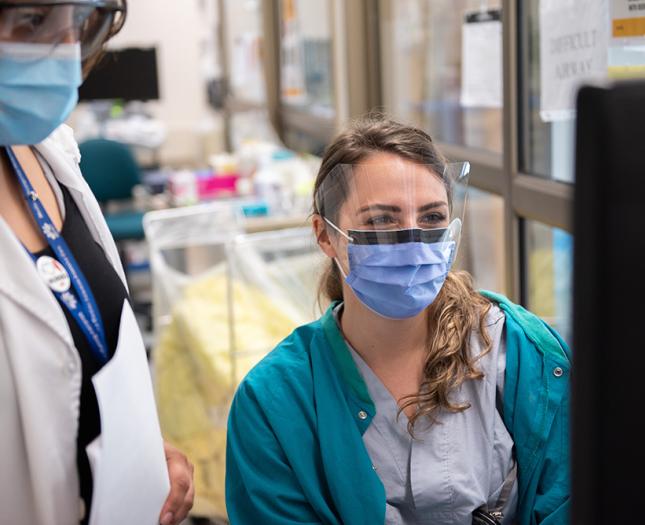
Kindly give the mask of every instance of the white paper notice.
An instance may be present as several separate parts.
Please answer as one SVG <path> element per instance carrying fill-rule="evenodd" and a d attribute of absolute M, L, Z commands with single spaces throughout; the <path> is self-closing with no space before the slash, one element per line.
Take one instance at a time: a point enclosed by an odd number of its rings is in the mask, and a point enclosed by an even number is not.
<path fill-rule="evenodd" d="M 574 117 L 576 92 L 582 83 L 600 81 L 607 79 L 609 31 L 609 17 L 608 0 L 540 0 L 540 61 L 541 83 L 541 118 L 546 121 L 560 120 Z"/>
<path fill-rule="evenodd" d="M 86 448 L 93 472 L 94 484 L 90 525 L 158 525 L 162 506 L 169 492 L 170 487 L 161 434 L 145 350 L 134 314 L 129 303 L 125 301 L 121 319 L 118 345 L 114 356 L 92 379 L 96 391 L 101 414 L 101 435 Z"/>
<path fill-rule="evenodd" d="M 490 11 L 482 13 L 475 13 L 466 16 L 466 21 L 463 25 L 462 38 L 461 105 L 467 107 L 502 108 L 502 25 L 499 11 Z"/>

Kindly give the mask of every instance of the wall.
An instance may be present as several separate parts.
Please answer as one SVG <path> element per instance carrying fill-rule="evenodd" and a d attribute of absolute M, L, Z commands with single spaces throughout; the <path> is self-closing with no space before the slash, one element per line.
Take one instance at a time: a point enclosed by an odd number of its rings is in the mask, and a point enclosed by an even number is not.
<path fill-rule="evenodd" d="M 134 46 L 157 47 L 158 67 L 161 99 L 145 104 L 152 114 L 164 123 L 167 133 L 167 138 L 160 151 L 160 160 L 165 164 L 176 166 L 199 165 L 209 154 L 222 148 L 222 124 L 220 115 L 207 105 L 205 77 L 219 74 L 216 40 L 217 20 L 217 0 L 130 0 L 127 19 L 124 28 L 109 44 L 110 49 Z"/>

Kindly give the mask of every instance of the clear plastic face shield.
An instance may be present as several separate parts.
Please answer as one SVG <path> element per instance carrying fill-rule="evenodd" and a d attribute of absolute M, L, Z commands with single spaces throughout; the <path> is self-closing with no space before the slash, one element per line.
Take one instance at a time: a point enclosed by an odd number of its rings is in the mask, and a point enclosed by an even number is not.
<path fill-rule="evenodd" d="M 117 28 L 125 20 L 125 7 L 122 0 L 83 0 L 73 1 L 51 0 L 15 0 L 10 2 L 0 1 L 0 56 L 7 45 L 12 45 L 12 53 L 16 44 L 22 44 L 34 60 L 45 58 L 55 53 L 56 49 L 65 44 L 79 44 L 82 61 L 101 47 L 108 37 L 116 21 Z"/>
<path fill-rule="evenodd" d="M 384 317 L 402 319 L 416 315 L 433 302 L 440 290 L 455 259 L 461 235 L 470 166 L 468 162 L 452 163 L 445 165 L 441 174 L 433 166 L 417 164 L 398 157 L 384 163 L 379 157 L 379 164 L 368 159 L 359 165 L 338 165 L 324 180 L 315 195 L 316 209 L 326 224 L 330 242 L 336 253 L 336 262 L 346 282 L 361 301 L 372 310 Z"/>

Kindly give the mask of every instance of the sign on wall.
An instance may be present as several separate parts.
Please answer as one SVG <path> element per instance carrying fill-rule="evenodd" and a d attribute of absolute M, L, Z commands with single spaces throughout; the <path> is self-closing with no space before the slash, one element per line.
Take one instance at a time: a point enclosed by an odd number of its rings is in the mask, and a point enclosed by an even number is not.
<path fill-rule="evenodd" d="M 540 34 L 541 118 L 545 121 L 563 120 L 574 116 L 576 93 L 581 84 L 601 80 L 607 78 L 609 32 L 609 9 L 607 0 L 540 0 Z"/>
<path fill-rule="evenodd" d="M 462 69 L 461 106 L 469 107 L 502 108 L 502 32 L 501 11 L 497 9 L 480 11 L 466 14 L 462 30 Z"/>
<path fill-rule="evenodd" d="M 612 0 L 612 38 L 645 38 L 645 0 Z"/>

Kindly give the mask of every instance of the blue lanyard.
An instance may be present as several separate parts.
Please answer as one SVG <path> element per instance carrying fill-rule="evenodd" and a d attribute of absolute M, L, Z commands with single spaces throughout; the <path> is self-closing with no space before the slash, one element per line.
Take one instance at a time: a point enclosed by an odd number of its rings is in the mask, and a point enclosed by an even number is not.
<path fill-rule="evenodd" d="M 102 365 L 108 362 L 109 356 L 102 319 L 93 294 L 68 245 L 55 226 L 22 168 L 10 146 L 5 146 L 5 150 L 18 179 L 29 208 L 49 245 L 55 254 L 58 261 L 65 269 L 76 292 L 74 295 L 71 289 L 63 292 L 52 291 L 60 303 L 69 311 L 82 331 L 88 342 L 93 353 Z M 37 257 L 30 253 L 35 262 Z"/>

